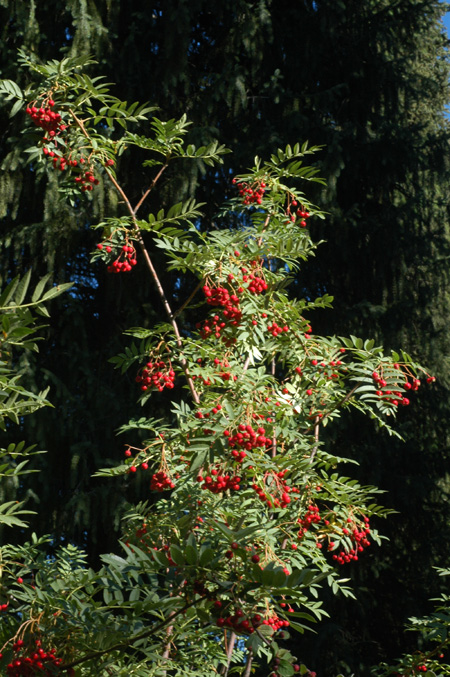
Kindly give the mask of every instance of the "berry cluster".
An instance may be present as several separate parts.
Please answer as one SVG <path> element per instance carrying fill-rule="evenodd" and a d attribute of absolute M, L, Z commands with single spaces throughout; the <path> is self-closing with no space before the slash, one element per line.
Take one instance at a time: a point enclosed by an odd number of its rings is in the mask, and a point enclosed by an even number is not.
<path fill-rule="evenodd" d="M 281 328 L 274 320 L 273 323 L 267 326 L 267 330 L 272 336 L 276 338 L 279 335 L 283 333 L 287 333 L 289 330 L 289 326 L 285 325 Z"/>
<path fill-rule="evenodd" d="M 110 273 L 114 273 L 129 272 L 137 264 L 135 248 L 127 241 L 125 244 L 118 247 L 108 240 L 107 241 L 97 244 L 97 248 L 100 252 L 104 250 L 109 256 L 111 254 L 116 257 L 107 267 L 107 271 Z"/>
<path fill-rule="evenodd" d="M 43 153 L 52 163 L 53 169 L 61 171 L 70 170 L 75 184 L 82 192 L 92 191 L 94 186 L 99 184 L 99 180 L 95 177 L 91 157 L 86 159 L 80 151 L 74 151 L 69 142 L 70 125 L 66 124 L 60 112 L 54 111 L 55 101 L 48 97 L 41 99 L 41 103 L 33 102 L 28 105 L 26 112 L 36 126 L 41 128 L 46 133 L 42 139 L 43 147 Z M 114 165 L 114 160 L 108 158 L 105 162 L 105 167 Z"/>
<path fill-rule="evenodd" d="M 252 634 L 258 626 L 265 625 L 271 627 L 275 632 L 290 625 L 289 621 L 280 619 L 276 614 L 270 617 L 264 618 L 258 613 L 251 616 L 247 616 L 242 609 L 237 609 L 234 613 L 226 616 L 219 616 L 216 621 L 216 626 L 233 629 L 237 634 Z M 222 601 L 218 600 L 214 604 L 214 609 L 220 609 L 222 605 Z"/>
<path fill-rule="evenodd" d="M 311 504 L 307 506 L 307 511 L 302 519 L 300 517 L 297 521 L 300 526 L 298 533 L 298 538 L 302 538 L 311 527 L 312 524 L 316 524 L 320 522 L 322 518 L 321 518 L 318 506 Z"/>
<path fill-rule="evenodd" d="M 293 223 L 299 220 L 302 228 L 307 226 L 306 220 L 310 217 L 310 213 L 305 209 L 303 207 L 299 206 L 297 200 L 293 199 L 288 204 L 286 211 L 286 215 L 288 219 L 287 223 Z"/>
<path fill-rule="evenodd" d="M 216 469 L 211 469 L 211 475 L 204 476 L 200 473 L 197 477 L 197 481 L 204 484 L 201 485 L 202 490 L 208 490 L 215 494 L 218 494 L 228 490 L 235 491 L 239 491 L 241 479 L 239 476 L 226 474 L 224 475 L 220 474 L 220 471 Z"/>
<path fill-rule="evenodd" d="M 407 378 L 400 386 L 397 380 L 389 385 L 388 382 L 384 377 L 382 370 L 380 370 L 382 375 L 377 371 L 372 372 L 372 376 L 373 380 L 377 387 L 376 394 L 380 399 L 395 406 L 401 405 L 405 406 L 409 405 L 410 401 L 404 394 L 399 388 L 407 390 L 417 391 L 421 383 L 419 379 L 412 379 L 412 383 Z M 400 368 L 399 364 L 394 364 L 394 369 L 398 371 Z M 392 373 L 389 373 L 388 377 L 391 382 Z"/>
<path fill-rule="evenodd" d="M 153 550 L 156 551 L 162 551 L 166 556 L 168 560 L 169 565 L 172 566 L 177 566 L 171 556 L 170 549 L 170 545 L 166 544 L 161 547 L 163 548 L 154 547 Z"/>
<path fill-rule="evenodd" d="M 281 629 L 285 627 L 289 627 L 290 624 L 289 621 L 280 619 L 276 614 L 271 617 L 267 618 L 262 621 L 262 624 L 270 627 L 276 632 Z"/>
<path fill-rule="evenodd" d="M 368 538 L 370 531 L 369 517 L 364 516 L 362 525 L 360 526 L 350 517 L 347 518 L 346 526 L 342 528 L 336 528 L 336 525 L 330 525 L 330 520 L 322 517 L 319 510 L 318 506 L 311 504 L 307 506 L 307 510 L 303 518 L 298 518 L 297 522 L 300 526 L 298 533 L 298 538 L 302 539 L 315 523 L 318 525 L 323 519 L 323 527 L 329 537 L 331 528 L 334 533 L 337 533 L 351 543 L 350 547 L 346 542 L 342 549 L 338 552 L 336 542 L 330 539 L 328 541 L 328 551 L 333 551 L 332 558 L 339 564 L 343 564 L 358 560 L 358 554 L 371 544 Z M 317 543 L 317 547 L 322 550 L 323 544 L 318 538 Z M 298 547 L 294 544 L 291 546 L 295 549 Z"/>
<path fill-rule="evenodd" d="M 251 272 L 248 276 L 244 275 L 243 280 L 245 283 L 249 278 L 250 280 L 249 284 L 247 288 L 250 293 L 257 295 L 261 294 L 268 289 L 268 285 L 266 281 L 262 278 L 252 273 Z"/>
<path fill-rule="evenodd" d="M 239 195 L 243 200 L 243 204 L 247 206 L 255 204 L 260 205 L 262 204 L 262 199 L 263 199 L 266 187 L 266 183 L 263 181 L 259 181 L 250 186 L 248 183 L 243 182 L 239 184 L 238 189 Z M 233 178 L 232 183 L 236 185 L 237 180 Z"/>
<path fill-rule="evenodd" d="M 370 542 L 367 537 L 370 533 L 369 518 L 364 517 L 364 527 L 360 530 L 355 525 L 351 531 L 347 528 L 343 528 L 342 532 L 345 536 L 349 536 L 354 545 L 354 547 L 348 550 L 342 550 L 338 553 L 333 554 L 333 559 L 339 564 L 344 564 L 354 560 L 354 561 L 358 560 L 358 553 L 363 551 L 365 547 L 370 546 Z M 328 549 L 331 549 L 331 542 Z M 347 522 L 351 522 L 350 517 Z"/>
<path fill-rule="evenodd" d="M 163 492 L 164 490 L 171 489 L 175 488 L 175 484 L 169 477 L 166 472 L 162 471 L 158 471 L 152 475 L 150 486 L 151 491 Z"/>
<path fill-rule="evenodd" d="M 254 430 L 251 424 L 238 424 L 238 430 L 233 436 L 229 430 L 224 431 L 224 436 L 228 438 L 228 443 L 231 448 L 237 447 L 239 449 L 244 449 L 248 451 L 258 448 L 270 448 L 272 444 L 272 439 L 266 436 L 266 429 L 261 426 Z"/>
<path fill-rule="evenodd" d="M 222 287 L 218 287 L 212 288 L 208 285 L 203 285 L 203 291 L 205 296 L 208 304 L 214 306 L 219 306 L 226 307 L 230 306 L 230 300 L 231 300 L 235 303 L 238 303 L 237 295 L 231 299 L 230 298 L 230 293 L 226 288 Z"/>
<path fill-rule="evenodd" d="M 75 183 L 80 186 L 81 190 L 84 192 L 93 190 L 93 186 L 99 184 L 99 180 L 95 176 L 91 167 L 74 177 Z M 76 167 L 78 164 L 77 160 L 72 160 L 70 159 L 66 161 L 63 156 L 59 161 L 59 167 L 62 171 L 65 169 L 67 164 L 72 167 Z M 80 164 L 84 164 L 85 161 L 84 158 L 80 158 Z M 55 158 L 53 161 L 53 165 L 55 168 Z"/>
<path fill-rule="evenodd" d="M 56 103 L 51 99 L 48 99 L 47 102 L 39 107 L 31 104 L 27 107 L 26 112 L 28 114 L 35 125 L 41 128 L 47 133 L 50 138 L 53 138 L 58 135 L 66 129 L 67 125 L 63 124 L 61 114 L 52 110 Z"/>
<path fill-rule="evenodd" d="M 158 361 L 148 361 L 145 366 L 141 368 L 135 379 L 136 383 L 139 383 L 142 391 L 146 391 L 150 388 L 155 388 L 161 393 L 165 388 L 172 389 L 174 388 L 175 373 L 171 366 L 170 360 L 168 364 L 163 360 L 159 359 Z"/>
<path fill-rule="evenodd" d="M 239 306 L 239 299 L 236 294 L 232 294 L 224 287 L 211 287 L 208 285 L 204 285 L 203 290 L 206 300 L 209 305 L 222 308 L 223 320 L 219 315 L 215 315 L 212 319 L 208 319 L 201 323 L 197 323 L 196 327 L 200 330 L 200 334 L 203 339 L 208 338 L 212 333 L 217 338 L 221 338 L 221 332 L 228 324 L 233 327 L 238 327 L 242 318 L 242 312 Z"/>
<path fill-rule="evenodd" d="M 14 643 L 12 648 L 15 653 L 15 657 L 6 667 L 6 677 L 32 677 L 36 675 L 48 676 L 56 674 L 55 668 L 58 668 L 62 663 L 62 659 L 56 657 L 56 649 L 53 648 L 48 651 L 42 650 L 40 640 L 34 640 L 35 648 L 25 647 L 24 640 L 20 639 Z M 64 673 L 71 676 L 75 673 L 70 669 Z"/>
<path fill-rule="evenodd" d="M 227 275 L 227 285 L 206 283 L 203 287 L 203 291 L 207 304 L 220 309 L 214 316 L 196 324 L 202 338 L 206 339 L 212 336 L 225 342 L 225 345 L 230 346 L 236 342 L 232 332 L 241 324 L 243 314 L 240 305 L 240 296 L 247 291 L 254 295 L 259 295 L 268 290 L 268 284 L 263 275 L 262 260 L 253 260 L 249 262 L 251 272 L 245 267 L 240 268 L 241 277 L 236 277 L 232 272 Z M 237 258 L 241 254 L 236 249 L 233 254 Z M 258 321 L 253 317 L 252 324 L 257 325 Z M 267 317 L 266 313 L 261 313 L 263 318 Z"/>

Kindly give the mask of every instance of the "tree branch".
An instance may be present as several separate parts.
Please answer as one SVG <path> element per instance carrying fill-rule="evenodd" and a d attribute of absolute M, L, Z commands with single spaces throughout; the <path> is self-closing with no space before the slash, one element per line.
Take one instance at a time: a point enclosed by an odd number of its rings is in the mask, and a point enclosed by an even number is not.
<path fill-rule="evenodd" d="M 249 650 L 247 662 L 245 670 L 243 677 L 250 677 L 252 664 L 253 660 L 253 652 L 251 648 Z"/>
<path fill-rule="evenodd" d="M 226 652 L 227 663 L 222 672 L 223 677 L 227 677 L 229 670 L 231 662 L 232 652 L 233 654 L 234 647 L 236 640 L 236 634 L 233 630 L 230 634 L 230 636 Z"/>
<path fill-rule="evenodd" d="M 157 174 L 152 181 L 149 187 L 145 192 L 139 201 L 136 205 L 133 211 L 135 215 L 142 204 L 153 189 L 157 182 L 160 178 L 163 172 L 167 169 L 169 162 L 170 158 L 168 157 L 163 165 Z"/>
<path fill-rule="evenodd" d="M 179 329 L 173 313 L 153 263 L 143 240 L 142 234 L 137 221 L 136 212 L 155 185 L 168 165 L 168 158 L 165 163 L 161 168 L 142 198 L 133 210 L 131 203 L 126 194 L 111 172 L 106 166 L 105 169 L 107 175 L 122 198 L 131 217 L 139 246 L 143 254 L 148 269 L 156 287 L 166 313 L 175 333 L 177 347 L 180 349 L 180 363 L 183 370 L 195 404 L 200 404 L 200 399 L 188 370 L 187 363 L 182 354 L 183 345 Z M 74 112 L 70 109 L 70 113 L 82 132 L 92 145 L 92 142 L 85 128 L 82 120 L 78 118 Z"/>
<path fill-rule="evenodd" d="M 173 619 L 182 614 L 188 609 L 204 599 L 204 596 L 185 605 L 177 611 L 172 613 L 169 617 L 154 627 L 130 638 L 122 642 L 115 644 L 107 649 L 94 651 L 73 661 L 60 666 L 62 670 L 77 666 L 89 660 L 94 659 L 112 652 L 127 648 L 135 642 L 153 635 L 165 627 L 168 623 L 172 623 Z"/>

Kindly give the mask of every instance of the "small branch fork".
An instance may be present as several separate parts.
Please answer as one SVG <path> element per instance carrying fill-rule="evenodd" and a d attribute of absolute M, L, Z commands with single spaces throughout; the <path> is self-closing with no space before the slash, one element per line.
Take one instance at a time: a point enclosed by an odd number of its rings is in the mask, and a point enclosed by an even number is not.
<path fill-rule="evenodd" d="M 224 667 L 222 671 L 222 676 L 227 677 L 231 663 L 231 659 L 235 644 L 236 640 L 236 634 L 232 630 L 227 644 L 227 637 L 225 631 L 225 639 L 226 655 L 227 663 Z"/>

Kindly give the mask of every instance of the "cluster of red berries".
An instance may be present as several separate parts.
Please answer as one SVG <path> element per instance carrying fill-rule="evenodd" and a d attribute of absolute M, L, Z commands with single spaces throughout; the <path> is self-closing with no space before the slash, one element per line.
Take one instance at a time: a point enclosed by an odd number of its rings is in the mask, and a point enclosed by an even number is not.
<path fill-rule="evenodd" d="M 289 326 L 285 325 L 281 328 L 274 320 L 273 323 L 267 326 L 267 328 L 268 332 L 273 335 L 272 336 L 276 338 L 279 335 L 283 333 L 287 333 L 289 330 Z"/>
<path fill-rule="evenodd" d="M 254 633 L 256 627 L 261 626 L 262 618 L 259 614 L 255 614 L 252 618 L 246 618 L 244 612 L 238 608 L 233 615 L 219 616 L 216 621 L 217 628 L 228 628 L 233 630 L 239 634 L 250 634 Z"/>
<path fill-rule="evenodd" d="M 201 485 L 202 490 L 208 490 L 215 494 L 219 494 L 228 490 L 234 491 L 238 491 L 240 488 L 241 477 L 227 474 L 223 475 L 216 469 L 211 469 L 211 475 L 204 476 L 200 473 L 197 477 L 197 481 L 204 484 Z"/>
<path fill-rule="evenodd" d="M 229 327 L 234 328 L 240 325 L 242 318 L 239 295 L 244 293 L 246 289 L 252 294 L 258 295 L 264 293 L 268 288 L 267 282 L 258 270 L 261 266 L 261 261 L 254 260 L 249 263 L 253 270 L 250 273 L 246 267 L 241 267 L 242 280 L 236 279 L 236 288 L 232 287 L 235 277 L 231 272 L 226 279 L 231 288 L 221 285 L 213 286 L 209 284 L 203 285 L 203 292 L 209 305 L 221 308 L 221 315 L 217 314 L 210 318 L 196 324 L 202 338 L 206 339 L 211 336 L 222 339 L 226 345 L 232 345 L 236 340 L 232 337 L 223 335 L 223 330 Z M 258 325 L 257 319 L 253 319 L 251 324 Z M 236 250 L 233 255 L 239 256 L 240 252 Z M 264 312 L 261 317 L 268 317 Z"/>
<path fill-rule="evenodd" d="M 347 526 L 341 529 L 341 534 L 351 540 L 352 548 L 345 547 L 332 555 L 333 559 L 339 564 L 344 564 L 354 560 L 358 560 L 358 553 L 362 552 L 366 547 L 370 546 L 370 542 L 368 538 L 370 531 L 370 522 L 368 517 L 364 516 L 363 520 L 364 524 L 359 528 L 351 517 L 347 518 Z M 307 506 L 307 511 L 303 518 L 298 518 L 297 522 L 300 526 L 297 537 L 301 540 L 314 524 L 318 524 L 323 520 L 323 525 L 327 530 L 330 526 L 330 521 L 321 516 L 318 506 L 311 504 Z M 336 551 L 336 542 L 329 540 L 328 545 L 328 551 Z M 323 545 L 321 541 L 317 539 L 317 548 L 322 549 Z M 296 544 L 291 545 L 296 550 Z"/>
<path fill-rule="evenodd" d="M 24 641 L 21 638 L 14 643 L 12 648 L 15 653 L 15 657 L 6 667 L 6 677 L 33 677 L 36 675 L 48 676 L 56 674 L 55 668 L 58 668 L 62 663 L 62 659 L 56 657 L 56 649 L 53 648 L 48 651 L 42 650 L 40 640 L 35 641 L 35 648 L 30 650 L 29 646 L 25 647 Z M 70 668 L 64 673 L 70 676 L 74 674 L 74 670 Z"/>
<path fill-rule="evenodd" d="M 298 203 L 294 198 L 288 205 L 286 212 L 288 219 L 287 223 L 293 223 L 300 219 L 300 226 L 305 228 L 307 224 L 306 219 L 310 218 L 310 213 L 302 207 L 298 205 Z M 292 210 L 291 208 L 295 208 Z"/>
<path fill-rule="evenodd" d="M 44 147 L 43 152 L 45 156 L 52 160 L 52 165 L 54 170 L 64 171 L 68 168 L 74 168 L 85 163 L 85 160 L 82 156 L 78 161 L 70 156 L 68 157 L 57 155 L 54 151 Z M 93 186 L 99 184 L 99 180 L 94 175 L 92 169 L 88 169 L 78 174 L 73 178 L 75 182 L 81 189 L 84 192 L 93 190 Z M 44 139 L 44 143 L 49 140 Z M 52 142 L 56 143 L 55 138 Z"/>
<path fill-rule="evenodd" d="M 42 139 L 43 145 L 43 153 L 52 163 L 53 168 L 62 172 L 71 168 L 75 183 L 83 192 L 92 191 L 94 185 L 98 185 L 99 181 L 94 175 L 93 166 L 88 160 L 89 165 L 87 170 L 82 167 L 87 161 L 80 153 L 74 153 L 65 137 L 70 126 L 65 124 L 61 114 L 54 110 L 55 103 L 53 99 L 47 98 L 39 105 L 35 102 L 29 104 L 26 111 L 35 125 L 44 130 L 45 135 Z M 105 162 L 105 166 L 114 166 L 114 160 L 108 158 Z"/>
<path fill-rule="evenodd" d="M 203 290 L 208 304 L 217 307 L 221 307 L 223 316 L 226 320 L 221 319 L 219 315 L 215 315 L 214 317 L 196 325 L 200 332 L 201 338 L 206 339 L 213 333 L 216 338 L 220 338 L 222 330 L 227 326 L 227 322 L 230 326 L 237 327 L 242 319 L 242 312 L 239 306 L 239 299 L 236 294 L 232 294 L 224 287 L 211 287 L 208 285 L 204 285 Z"/>
<path fill-rule="evenodd" d="M 80 186 L 82 191 L 84 192 L 93 190 L 93 186 L 99 184 L 99 180 L 94 176 L 92 168 L 85 171 L 78 175 L 74 179 L 75 183 Z M 66 162 L 64 162 L 64 158 L 60 158 L 60 169 L 63 170 L 65 169 Z M 68 159 L 68 164 L 73 167 L 77 166 L 77 161 Z M 80 163 L 84 165 L 84 158 L 80 158 Z"/>
<path fill-rule="evenodd" d="M 272 438 L 267 437 L 265 428 L 261 426 L 254 430 L 251 424 L 239 424 L 237 432 L 233 434 L 228 430 L 224 431 L 223 435 L 228 438 L 228 443 L 231 448 L 237 447 L 239 449 L 244 449 L 248 451 L 258 448 L 270 448 L 272 444 Z"/>
<path fill-rule="evenodd" d="M 236 462 L 241 463 L 245 459 L 247 455 L 245 451 L 239 451 L 235 449 L 231 450 L 231 454 L 233 458 Z"/>
<path fill-rule="evenodd" d="M 248 283 L 247 289 L 250 293 L 258 295 L 268 290 L 268 285 L 261 273 L 249 272 L 246 267 L 241 267 L 242 279 L 242 283 Z M 262 259 L 250 261 L 250 265 L 254 272 L 257 268 L 262 271 Z M 230 284 L 235 279 L 233 274 L 229 274 L 227 279 Z M 239 294 L 244 293 L 244 287 L 240 286 L 236 289 Z M 239 251 L 234 253 L 238 255 Z"/>
<path fill-rule="evenodd" d="M 336 360 L 334 359 L 327 362 L 323 360 L 320 362 L 316 359 L 311 359 L 311 366 L 317 366 L 318 371 L 329 380 L 336 379 L 340 376 L 336 373 L 343 364 L 341 360 Z"/>
<path fill-rule="evenodd" d="M 261 205 L 264 195 L 266 187 L 266 183 L 263 181 L 259 181 L 251 186 L 245 182 L 239 183 L 238 189 L 239 195 L 243 199 L 243 203 L 245 206 L 254 204 Z M 237 180 L 233 178 L 232 183 L 236 185 Z"/>
<path fill-rule="evenodd" d="M 268 285 L 264 278 L 258 276 L 251 273 L 248 276 L 244 274 L 243 277 L 243 282 L 250 280 L 249 284 L 247 288 L 250 293 L 257 295 L 264 293 L 268 289 Z"/>
<path fill-rule="evenodd" d="M 299 518 L 297 521 L 300 526 L 298 533 L 298 538 L 302 538 L 311 527 L 311 525 L 319 523 L 321 520 L 320 512 L 318 506 L 311 504 L 307 506 L 307 511 L 303 518 Z"/>
<path fill-rule="evenodd" d="M 203 285 L 203 291 L 205 296 L 208 304 L 213 306 L 217 306 L 228 307 L 230 304 L 230 300 L 234 303 L 238 303 L 239 299 L 235 294 L 231 300 L 230 293 L 226 288 L 222 287 L 211 287 L 208 285 Z"/>
<path fill-rule="evenodd" d="M 265 625 L 270 626 L 275 632 L 285 627 L 289 627 L 290 624 L 289 621 L 281 619 L 275 614 L 271 617 L 264 619 L 261 624 Z"/>
<path fill-rule="evenodd" d="M 137 538 L 138 538 L 142 539 L 142 535 L 143 537 L 147 532 L 147 525 L 144 521 L 142 525 L 139 529 L 137 529 L 135 534 Z"/>
<path fill-rule="evenodd" d="M 366 547 L 370 546 L 370 542 L 367 537 L 370 533 L 369 518 L 364 517 L 365 524 L 363 529 L 359 529 L 355 526 L 351 531 L 346 528 L 342 528 L 342 533 L 347 536 L 349 536 L 354 544 L 353 548 L 349 550 L 342 550 L 338 553 L 333 554 L 333 559 L 339 564 L 344 564 L 353 560 L 358 561 L 358 553 L 362 552 Z M 334 545 L 330 541 L 329 550 L 333 549 Z M 348 521 L 352 522 L 349 517 Z"/>
<path fill-rule="evenodd" d="M 175 484 L 169 477 L 166 472 L 162 471 L 158 471 L 152 475 L 150 486 L 151 491 L 163 492 L 164 490 L 171 489 L 175 488 Z"/>
<path fill-rule="evenodd" d="M 167 365 L 164 360 L 159 360 L 154 362 L 150 361 L 141 369 L 135 379 L 136 383 L 139 383 L 142 391 L 146 391 L 150 388 L 155 388 L 161 393 L 165 388 L 172 389 L 174 388 L 175 373 L 171 366 L 170 361 Z"/>
<path fill-rule="evenodd" d="M 116 258 L 112 263 L 107 266 L 107 271 L 110 273 L 130 272 L 137 263 L 136 256 L 136 251 L 134 247 L 128 243 L 123 245 L 118 249 L 113 244 L 106 240 L 105 242 L 97 244 L 97 249 L 101 251 L 104 250 L 108 255 L 112 253 Z"/>
<path fill-rule="evenodd" d="M 270 626 L 275 632 L 290 625 L 289 621 L 281 619 L 276 615 L 266 618 L 257 613 L 250 617 L 246 617 L 245 613 L 241 609 L 237 609 L 234 613 L 226 616 L 219 616 L 216 621 L 216 625 L 221 628 L 223 627 L 232 629 L 239 634 L 252 634 L 256 628 L 262 625 Z M 219 610 L 223 604 L 218 599 L 214 604 L 214 608 Z"/>
<path fill-rule="evenodd" d="M 200 335 L 202 339 L 206 340 L 209 336 L 214 335 L 217 339 L 221 338 L 221 333 L 223 329 L 227 326 L 225 321 L 221 320 L 220 315 L 215 315 L 212 319 L 208 319 L 201 323 L 196 323 L 196 327 L 200 330 Z M 225 337 L 223 337 L 224 342 L 225 341 L 229 340 Z"/>
<path fill-rule="evenodd" d="M 41 128 L 52 138 L 60 132 L 65 130 L 68 127 L 62 123 L 62 116 L 51 109 L 55 106 L 55 102 L 49 98 L 45 104 L 38 107 L 31 104 L 27 107 L 26 111 L 35 125 Z"/>
<path fill-rule="evenodd" d="M 401 405 L 406 406 L 410 404 L 410 400 L 399 390 L 397 388 L 402 387 L 407 390 L 417 391 L 421 384 L 420 379 L 413 379 L 411 383 L 408 379 L 400 385 L 396 382 L 387 389 L 388 383 L 378 371 L 373 371 L 372 377 L 377 387 L 376 394 L 379 398 L 386 402 L 388 402 L 395 406 Z M 394 369 L 399 371 L 400 367 L 399 364 L 394 364 Z"/>

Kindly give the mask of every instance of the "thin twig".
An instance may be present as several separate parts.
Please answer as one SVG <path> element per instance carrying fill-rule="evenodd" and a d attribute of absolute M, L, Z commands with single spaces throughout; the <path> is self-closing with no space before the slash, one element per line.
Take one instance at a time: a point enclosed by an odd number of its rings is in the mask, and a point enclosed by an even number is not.
<path fill-rule="evenodd" d="M 166 312 L 175 334 L 177 347 L 182 350 L 183 346 L 180 332 L 176 321 L 171 309 L 170 305 L 150 256 L 146 248 L 141 234 L 139 234 L 138 242 L 144 257 L 147 266 L 150 272 L 164 306 Z M 195 404 L 200 404 L 200 398 L 196 390 L 189 372 L 187 363 L 184 357 L 180 353 L 180 363 L 182 367 Z"/>
<path fill-rule="evenodd" d="M 263 239 L 263 234 L 269 224 L 271 216 L 272 215 L 268 214 L 265 221 L 263 225 L 263 229 L 261 233 L 261 235 L 258 241 L 258 247 L 261 247 Z"/>
<path fill-rule="evenodd" d="M 330 416 L 332 412 L 336 409 L 340 407 L 351 398 L 354 393 L 361 384 L 359 383 L 353 388 L 327 412 L 322 416 L 321 421 Z M 315 429 L 315 423 L 314 426 L 310 426 L 309 428 L 305 430 L 303 434 L 306 435 L 310 432 Z"/>
<path fill-rule="evenodd" d="M 170 654 L 171 643 L 169 637 L 170 639 L 170 636 L 173 632 L 173 625 L 172 625 L 167 628 L 166 633 L 168 640 L 165 647 L 162 657 L 163 661 L 167 660 L 169 658 Z M 162 674 L 165 677 L 167 674 L 167 670 L 166 672 L 165 668 Z"/>
<path fill-rule="evenodd" d="M 253 652 L 251 648 L 249 650 L 247 662 L 245 670 L 243 677 L 250 677 L 251 670 L 253 659 Z"/>
<path fill-rule="evenodd" d="M 319 446 L 319 429 L 320 417 L 316 415 L 314 429 L 315 446 L 314 446 L 310 456 L 310 463 L 313 463 L 314 458 L 318 450 Z"/>
<path fill-rule="evenodd" d="M 229 670 L 233 651 L 236 640 L 236 632 L 235 634 L 233 630 L 230 634 L 230 636 L 226 653 L 227 661 L 227 663 L 222 673 L 223 677 L 227 677 Z"/>
<path fill-rule="evenodd" d="M 256 634 L 257 634 L 260 638 L 267 646 L 271 647 L 271 642 L 265 637 L 260 633 L 257 627 L 254 628 Z"/>
<path fill-rule="evenodd" d="M 186 301 L 181 305 L 179 309 L 174 312 L 173 315 L 174 318 L 178 316 L 186 307 L 191 301 L 197 293 L 201 287 L 203 283 L 202 279 L 197 285 Z"/>
<path fill-rule="evenodd" d="M 157 182 L 160 178 L 162 174 L 167 168 L 169 163 L 170 157 L 167 157 L 165 162 L 157 174 L 152 181 L 149 187 L 145 192 L 133 210 L 134 214 L 136 214 L 142 204 L 153 189 Z"/>
<path fill-rule="evenodd" d="M 243 366 L 243 372 L 244 374 L 247 370 L 250 362 L 250 354 L 249 354 L 246 359 Z"/>

